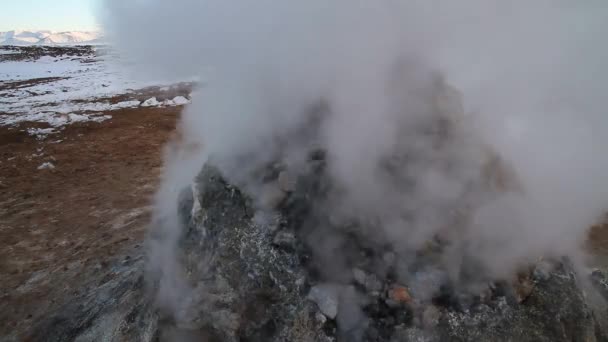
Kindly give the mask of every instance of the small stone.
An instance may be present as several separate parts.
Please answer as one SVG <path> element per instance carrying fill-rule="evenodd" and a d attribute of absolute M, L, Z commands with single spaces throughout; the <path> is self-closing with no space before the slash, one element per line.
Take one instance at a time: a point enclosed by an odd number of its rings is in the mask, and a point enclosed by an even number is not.
<path fill-rule="evenodd" d="M 399 303 L 407 303 L 411 302 L 412 299 L 406 287 L 397 285 L 388 290 L 388 297 L 393 300 Z"/>
<path fill-rule="evenodd" d="M 315 315 L 315 319 L 321 324 L 325 324 L 327 320 L 327 317 L 323 314 L 321 312 L 317 312 Z"/>
<path fill-rule="evenodd" d="M 337 291 L 336 287 L 329 284 L 320 284 L 322 285 L 317 285 L 311 288 L 307 298 L 312 301 L 316 303 L 319 309 L 327 318 L 334 319 L 336 318 L 338 311 L 338 306 L 339 300 Z"/>
<path fill-rule="evenodd" d="M 295 191 L 296 186 L 296 182 L 287 171 L 284 170 L 279 173 L 277 181 L 281 190 L 285 192 L 291 192 Z"/>

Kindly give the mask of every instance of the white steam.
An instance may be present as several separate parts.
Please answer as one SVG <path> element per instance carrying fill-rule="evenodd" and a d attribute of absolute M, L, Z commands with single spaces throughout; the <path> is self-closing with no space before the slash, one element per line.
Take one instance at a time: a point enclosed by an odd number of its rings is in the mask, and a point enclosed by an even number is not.
<path fill-rule="evenodd" d="M 603 1 L 529 0 L 378 0 L 236 1 L 214 0 L 131 1 L 107 0 L 106 29 L 121 50 L 138 59 L 148 72 L 204 78 L 205 82 L 184 114 L 180 125 L 185 145 L 201 146 L 199 150 L 170 153 L 157 204 L 160 216 L 174 215 L 178 190 L 189 184 L 208 156 L 212 156 L 228 176 L 239 182 L 247 182 L 250 171 L 281 155 L 295 172 L 312 141 L 295 136 L 311 119 L 310 108 L 325 102 L 329 113 L 321 118 L 313 141 L 327 150 L 330 175 L 341 191 L 329 203 L 337 216 L 348 220 L 362 216 L 380 218 L 380 229 L 376 232 L 400 250 L 415 249 L 437 234 L 447 234 L 456 244 L 454 253 L 472 255 L 498 276 L 513 270 L 520 262 L 537 257 L 578 253 L 589 226 L 608 208 L 608 187 L 602 183 L 608 172 L 608 118 L 606 111 L 606 81 L 608 77 L 608 8 Z M 499 195 L 471 190 L 491 155 L 496 155 L 511 168 L 518 185 Z M 410 157 L 398 176 L 414 183 L 412 187 L 398 187 L 378 166 L 395 154 Z M 424 130 L 438 119 L 438 110 L 455 122 L 447 142 L 439 143 Z M 466 229 L 450 229 L 448 213 L 466 208 L 473 210 Z M 451 99 L 447 109 L 438 109 L 436 96 L 447 96 L 446 83 L 461 93 L 464 111 Z M 167 223 L 168 235 L 174 225 Z"/>

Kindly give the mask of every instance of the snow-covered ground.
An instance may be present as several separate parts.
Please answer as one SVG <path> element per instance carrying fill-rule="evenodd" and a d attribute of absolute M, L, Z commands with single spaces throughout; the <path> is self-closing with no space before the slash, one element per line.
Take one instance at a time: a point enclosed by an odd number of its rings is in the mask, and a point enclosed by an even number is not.
<path fill-rule="evenodd" d="M 107 113 L 119 109 L 139 107 L 176 106 L 187 104 L 190 100 L 184 96 L 174 96 L 159 100 L 154 96 L 143 90 L 155 87 L 167 94 L 172 94 L 171 89 L 176 86 L 173 82 L 139 81 L 133 78 L 115 54 L 105 54 L 101 56 L 89 55 L 65 55 L 56 57 L 46 56 L 33 60 L 11 60 L 0 62 L 0 126 L 14 125 L 26 122 L 46 122 L 53 128 L 76 122 L 89 121 L 102 121 L 112 118 Z M 14 53 L 0 48 L 0 53 L 5 54 Z"/>

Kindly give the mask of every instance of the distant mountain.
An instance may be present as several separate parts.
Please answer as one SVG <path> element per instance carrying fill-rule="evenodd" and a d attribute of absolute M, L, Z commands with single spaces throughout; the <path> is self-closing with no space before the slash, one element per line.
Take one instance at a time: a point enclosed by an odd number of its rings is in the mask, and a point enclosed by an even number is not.
<path fill-rule="evenodd" d="M 7 32 L 0 32 L 0 45 L 82 45 L 92 44 L 96 45 L 104 43 L 103 35 L 99 32 L 91 31 L 71 31 L 63 32 L 41 31 L 9 31 Z"/>

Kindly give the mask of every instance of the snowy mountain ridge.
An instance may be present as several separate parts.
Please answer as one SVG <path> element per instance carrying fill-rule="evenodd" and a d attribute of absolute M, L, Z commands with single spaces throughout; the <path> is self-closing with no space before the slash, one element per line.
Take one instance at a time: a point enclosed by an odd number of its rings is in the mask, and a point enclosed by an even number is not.
<path fill-rule="evenodd" d="M 74 45 L 79 44 L 83 45 L 92 44 L 103 44 L 103 36 L 101 32 L 95 31 L 73 31 L 55 32 L 46 30 L 36 31 L 22 31 L 12 30 L 14 31 L 0 32 L 0 45 Z"/>

